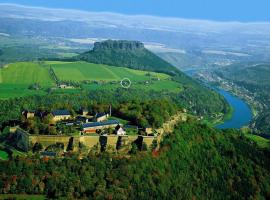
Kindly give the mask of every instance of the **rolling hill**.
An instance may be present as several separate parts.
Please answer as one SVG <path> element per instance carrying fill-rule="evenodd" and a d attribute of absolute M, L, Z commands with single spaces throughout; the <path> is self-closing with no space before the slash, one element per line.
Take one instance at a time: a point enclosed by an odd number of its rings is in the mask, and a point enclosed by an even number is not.
<path fill-rule="evenodd" d="M 167 79 L 171 77 L 165 74 L 152 72 L 148 72 L 139 70 L 135 70 L 123 67 L 107 66 L 109 65 L 98 64 L 83 62 L 71 62 L 67 63 L 63 62 L 48 62 L 46 63 L 52 67 L 56 75 L 60 80 L 73 81 L 83 81 L 87 80 L 98 81 L 120 81 L 124 78 L 128 78 L 132 81 L 145 81 L 149 80 L 149 76 L 156 77 L 160 79 Z"/>
<path fill-rule="evenodd" d="M 203 86 L 151 52 L 145 49 L 142 43 L 134 41 L 114 41 L 110 40 L 99 43 L 95 43 L 94 49 L 71 59 L 69 58 L 59 61 L 42 61 L 31 63 L 20 63 L 10 64 L 8 68 L 1 70 L 2 77 L 9 77 L 12 73 L 21 72 L 14 78 L 4 78 L 4 82 L 0 84 L 0 98 L 5 99 L 12 97 L 19 97 L 31 95 L 42 95 L 50 93 L 63 94 L 70 94 L 88 92 L 95 90 L 110 90 L 121 89 L 120 80 L 124 78 L 129 78 L 132 83 L 130 90 L 138 90 L 142 92 L 161 92 L 160 94 L 172 99 L 182 107 L 186 108 L 195 115 L 204 116 L 211 121 L 217 114 L 221 115 L 228 113 L 229 107 L 224 98 L 219 95 L 215 92 Z M 60 83 L 67 84 L 74 87 L 67 89 L 61 89 L 56 86 Z M 36 90 L 36 84 L 41 86 Z"/>

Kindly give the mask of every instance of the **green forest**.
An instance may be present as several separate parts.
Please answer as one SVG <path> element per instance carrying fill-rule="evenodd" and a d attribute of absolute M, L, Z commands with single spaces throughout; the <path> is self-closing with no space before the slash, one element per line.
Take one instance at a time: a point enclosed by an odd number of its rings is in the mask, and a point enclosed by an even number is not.
<path fill-rule="evenodd" d="M 178 126 L 173 133 L 165 137 L 158 151 L 147 150 L 141 151 L 134 151 L 130 157 L 122 157 L 115 154 L 102 153 L 98 154 L 90 153 L 88 157 L 83 159 L 78 159 L 76 154 L 70 156 L 63 159 L 16 158 L 6 162 L 2 162 L 0 166 L 0 193 L 7 194 L 39 194 L 44 195 L 48 198 L 79 199 L 194 199 L 270 199 L 270 168 L 269 151 L 261 150 L 253 143 L 244 137 L 241 132 L 232 130 L 221 131 L 190 121 Z"/>
<path fill-rule="evenodd" d="M 127 118 L 136 124 L 137 123 L 143 126 L 151 125 L 156 127 L 163 123 L 168 117 L 178 110 L 189 107 L 191 108 L 190 112 L 196 113 L 199 115 L 203 115 L 211 119 L 213 113 L 224 112 L 229 108 L 224 100 L 220 96 L 213 92 L 212 91 L 213 98 L 209 98 L 209 96 L 202 91 L 199 93 L 189 92 L 189 90 L 193 90 L 192 86 L 185 91 L 177 95 L 175 93 L 165 92 L 145 91 L 143 96 L 141 94 L 141 90 L 131 89 L 123 89 L 123 88 L 111 90 L 96 90 L 89 92 L 85 92 L 77 94 L 54 94 L 43 96 L 24 97 L 5 100 L 0 100 L 0 127 L 4 128 L 10 120 L 21 120 L 21 112 L 24 110 L 32 110 L 51 111 L 57 109 L 64 109 L 73 110 L 73 112 L 80 110 L 81 107 L 87 108 L 91 112 L 101 112 L 108 111 L 108 106 L 112 104 L 113 112 L 120 117 Z M 220 101 L 225 103 L 220 105 Z M 194 102 L 193 104 L 189 104 L 189 102 Z"/>

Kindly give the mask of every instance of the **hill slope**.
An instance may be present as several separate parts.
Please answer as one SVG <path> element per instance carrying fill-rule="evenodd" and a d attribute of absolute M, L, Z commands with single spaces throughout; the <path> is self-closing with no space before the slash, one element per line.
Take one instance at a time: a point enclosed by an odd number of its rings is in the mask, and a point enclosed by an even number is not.
<path fill-rule="evenodd" d="M 172 76 L 173 81 L 180 83 L 183 87 L 182 91 L 176 95 L 174 94 L 176 101 L 180 102 L 182 106 L 188 109 L 196 115 L 212 117 L 214 113 L 227 113 L 229 109 L 228 105 L 224 99 L 224 98 L 219 95 L 215 92 L 201 85 L 197 82 L 180 71 L 171 64 L 165 61 L 153 53 L 144 48 L 144 46 L 141 42 L 131 41 L 117 41 L 107 40 L 107 41 L 95 43 L 93 50 L 84 53 L 74 58 L 76 60 L 81 60 L 89 62 L 98 63 L 117 66 L 121 67 L 124 66 L 128 68 L 144 70 L 150 71 L 161 72 L 168 74 Z"/>
<path fill-rule="evenodd" d="M 95 43 L 93 50 L 84 53 L 74 58 L 76 59 L 94 63 L 112 65 L 122 67 L 126 67 L 135 69 L 151 71 L 160 72 L 166 73 L 172 75 L 178 73 L 177 69 L 169 63 L 165 61 L 145 48 L 144 47 L 143 43 L 135 41 L 119 41 L 107 40 L 107 41 Z"/>
<path fill-rule="evenodd" d="M 21 193 L 46 195 L 49 199 L 53 198 L 82 199 L 87 196 L 91 199 L 185 199 L 218 199 L 240 199 L 269 199 L 270 195 L 269 185 L 270 183 L 269 154 L 260 150 L 249 140 L 244 137 L 238 132 L 229 131 L 223 132 L 201 125 L 190 123 L 184 123 L 177 127 L 174 133 L 164 139 L 160 151 L 151 153 L 140 152 L 127 158 L 115 155 L 104 154 L 98 155 L 93 153 L 83 160 L 66 158 L 62 159 L 52 159 L 48 161 L 44 161 L 37 159 L 16 159 L 6 162 L 1 162 L 0 168 L 1 172 L 0 177 L 0 193 Z M 40 184 L 42 189 L 37 190 Z"/>

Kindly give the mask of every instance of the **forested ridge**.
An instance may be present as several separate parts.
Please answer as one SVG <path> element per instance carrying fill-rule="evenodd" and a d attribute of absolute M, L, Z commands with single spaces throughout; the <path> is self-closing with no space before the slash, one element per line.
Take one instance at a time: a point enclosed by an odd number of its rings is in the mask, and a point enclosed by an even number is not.
<path fill-rule="evenodd" d="M 25 97 L 6 100 L 0 100 L 0 127 L 4 128 L 8 121 L 13 119 L 20 120 L 22 110 L 37 110 L 50 111 L 63 108 L 68 109 L 74 112 L 80 110 L 81 107 L 86 108 L 91 112 L 101 112 L 108 111 L 110 104 L 113 109 L 113 113 L 118 115 L 140 125 L 145 126 L 149 125 L 157 127 L 167 120 L 169 116 L 181 109 L 188 108 L 189 112 L 199 114 L 199 115 L 210 116 L 218 112 L 227 112 L 228 107 L 225 101 L 220 96 L 213 92 L 211 98 L 203 90 L 198 93 L 193 92 L 193 87 L 184 89 L 186 90 L 179 94 L 167 92 L 163 92 L 145 91 L 143 96 L 141 90 L 131 89 L 126 90 L 121 88 L 109 91 L 107 90 L 99 90 L 77 94 L 62 94 L 64 95 L 54 94 L 43 96 Z"/>
<path fill-rule="evenodd" d="M 224 132 L 189 121 L 178 126 L 173 133 L 165 137 L 159 151 L 139 151 L 128 158 L 106 153 L 96 154 L 90 153 L 88 157 L 81 160 L 75 155 L 61 159 L 17 158 L 0 164 L 0 193 L 25 194 L 43 194 L 50 198 L 81 199 L 196 199 L 270 199 L 270 167 L 269 152 L 260 150 L 250 141 L 237 131 L 229 130 Z"/>

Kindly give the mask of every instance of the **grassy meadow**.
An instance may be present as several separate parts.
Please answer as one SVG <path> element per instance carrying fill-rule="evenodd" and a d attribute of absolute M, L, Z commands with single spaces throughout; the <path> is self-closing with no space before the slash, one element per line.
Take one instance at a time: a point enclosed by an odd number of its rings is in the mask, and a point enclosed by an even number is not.
<path fill-rule="evenodd" d="M 169 90 L 173 92 L 180 92 L 182 88 L 181 84 L 170 80 L 170 76 L 166 74 L 137 70 L 121 67 L 117 67 L 98 64 L 94 64 L 85 62 L 69 62 L 47 61 L 45 62 L 19 62 L 10 64 L 0 69 L 0 99 L 4 99 L 36 95 L 46 95 L 49 88 L 55 88 L 53 92 L 58 94 L 69 93 L 78 93 L 85 89 L 87 91 L 101 89 L 112 89 L 121 87 L 120 82 L 123 78 L 129 78 L 133 84 L 130 87 L 143 90 L 154 90 L 156 91 Z M 49 73 L 51 67 L 52 68 L 58 80 L 63 81 L 70 81 L 80 83 L 81 88 L 67 89 L 56 89 L 57 85 Z M 41 89 L 37 90 L 30 90 L 28 87 L 36 83 L 40 85 Z M 91 81 L 87 85 L 84 81 Z M 94 81 L 98 81 L 100 83 L 91 83 Z"/>
<path fill-rule="evenodd" d="M 161 79 L 166 79 L 170 76 L 165 74 L 159 73 L 149 72 L 120 67 L 109 66 L 100 64 L 96 64 L 83 62 L 74 62 L 70 63 L 62 62 L 47 62 L 47 65 L 51 65 L 53 68 L 55 73 L 59 80 L 70 81 L 82 81 L 86 80 L 93 81 L 119 81 L 124 78 L 128 78 L 132 81 L 145 81 L 149 80 L 149 75 Z"/>
<path fill-rule="evenodd" d="M 54 81 L 51 78 L 48 72 L 48 68 L 41 65 L 37 63 L 27 62 L 20 62 L 18 63 L 13 63 L 5 66 L 4 68 L 0 69 L 0 99 L 5 99 L 19 97 L 35 95 L 46 95 L 45 89 L 49 88 L 55 85 Z M 28 89 L 30 85 L 34 84 L 37 83 L 44 89 L 42 90 L 32 90 Z"/>
<path fill-rule="evenodd" d="M 48 71 L 47 67 L 44 67 L 37 63 L 25 62 L 18 62 L 20 63 L 15 63 L 7 65 L 7 66 L 2 69 L 1 70 L 1 81 L 0 83 L 12 84 L 17 85 L 17 84 L 22 85 L 29 85 L 34 83 L 38 83 L 42 86 L 52 86 L 54 83 L 49 74 Z"/>

